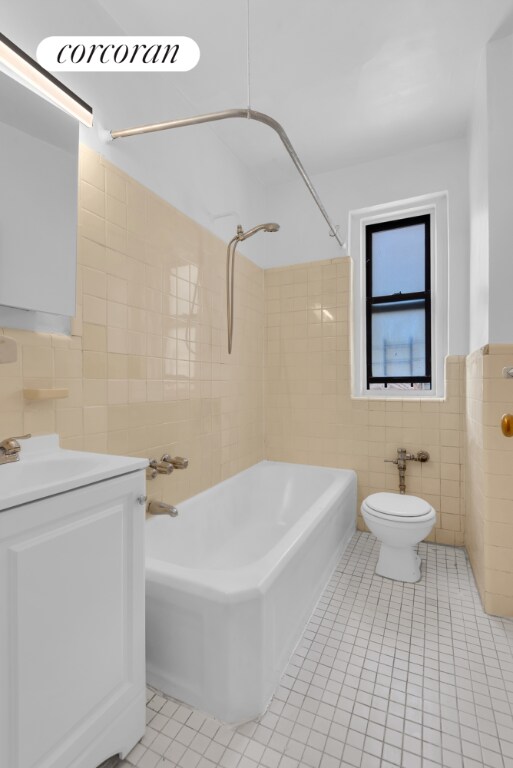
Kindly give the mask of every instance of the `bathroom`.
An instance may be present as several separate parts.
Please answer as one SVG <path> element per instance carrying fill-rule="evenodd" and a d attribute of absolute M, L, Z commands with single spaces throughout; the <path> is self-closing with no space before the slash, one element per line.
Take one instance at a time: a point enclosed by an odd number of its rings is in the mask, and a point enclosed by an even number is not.
<path fill-rule="evenodd" d="M 22 186 L 26 199 L 13 234 L 0 237 L 0 439 L 32 434 L 0 456 L 0 606 L 0 768 L 174 768 L 334 768 L 338 766 L 513 766 L 513 440 L 509 440 L 513 411 L 512 262 L 508 255 L 513 123 L 511 101 L 513 0 L 368 0 L 175 2 L 23 0 L 2 9 L 0 33 L 35 61 L 40 41 L 52 36 L 143 42 L 153 35 L 186 36 L 197 44 L 201 56 L 188 71 L 61 70 L 51 73 L 93 110 L 92 128 L 66 116 L 79 172 L 60 185 L 56 167 L 21 161 L 0 140 L 0 232 L 8 231 L 8 198 Z M 425 368 L 414 382 L 368 382 L 367 238 L 391 232 L 382 224 L 414 217 L 422 229 L 430 262 L 422 288 L 393 287 L 388 293 L 425 292 L 410 311 L 426 314 Z M 39 531 L 29 547 L 16 532 L 22 509 L 42 503 L 53 524 L 70 514 L 57 501 L 89 489 L 98 505 L 107 484 L 121 482 L 116 457 L 125 457 L 137 509 L 91 515 L 90 534 L 78 520 L 64 553 L 27 508 L 26 529 Z M 64 484 L 41 500 L 27 491 L 39 444 L 48 483 L 60 450 L 66 455 L 69 484 L 74 462 L 97 461 L 87 489 Z M 421 498 L 426 526 L 406 571 L 397 572 L 398 505 Z M 392 557 L 378 562 L 385 533 L 373 532 L 372 497 L 392 497 L 392 532 Z M 111 132 L 229 110 L 245 115 L 113 139 Z M 48 244 L 40 210 L 45 202 L 59 201 Z M 83 615 L 52 634 L 64 603 L 71 612 L 75 602 Z M 117 711 L 85 731 L 115 689 Z M 96 663 L 76 671 L 63 640 Z M 310 513 L 322 497 L 329 511 L 314 534 Z M 257 569 L 276 550 L 273 584 Z M 179 670 L 173 681 L 158 671 L 158 654 Z M 345 515 L 329 516 L 336 488 L 344 497 Z M 227 293 L 233 296 L 233 347 L 229 354 Z M 234 287 L 227 278 L 227 244 L 232 247 Z M 56 240 L 68 237 L 68 247 L 58 264 Z M 125 693 L 131 715 L 117 728 Z M 162 548 L 175 558 L 159 569 Z M 148 630 L 144 642 L 144 569 Z M 244 537 L 236 527 L 236 515 L 248 524 Z M 282 562 L 295 563 L 282 583 Z M 0 138 L 7 122 L 0 103 Z M 399 493 L 401 462 L 406 494 Z M 31 245 L 11 250 L 24 237 Z"/>

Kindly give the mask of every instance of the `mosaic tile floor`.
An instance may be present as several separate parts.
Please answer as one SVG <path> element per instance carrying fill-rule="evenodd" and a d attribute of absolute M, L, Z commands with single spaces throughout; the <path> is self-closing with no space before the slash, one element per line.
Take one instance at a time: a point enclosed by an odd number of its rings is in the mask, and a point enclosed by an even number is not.
<path fill-rule="evenodd" d="M 464 550 L 423 543 L 418 549 L 423 561 L 423 578 L 415 585 L 393 582 L 374 575 L 379 545 L 370 534 L 356 533 L 317 606 L 265 715 L 258 720 L 233 729 L 184 705 L 148 690 L 146 735 L 119 766 L 143 768 L 335 768 L 346 766 L 353 768 L 434 768 L 441 765 L 450 768 L 513 768 L 513 621 L 489 617 L 483 611 Z"/>

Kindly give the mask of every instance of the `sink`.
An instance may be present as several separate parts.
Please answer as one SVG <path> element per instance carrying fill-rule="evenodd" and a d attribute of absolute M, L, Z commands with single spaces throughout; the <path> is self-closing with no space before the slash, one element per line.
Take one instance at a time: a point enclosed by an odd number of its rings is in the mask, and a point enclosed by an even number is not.
<path fill-rule="evenodd" d="M 111 478 L 144 468 L 148 465 L 148 459 L 137 458 L 68 450 L 60 448 L 58 435 L 46 435 L 21 441 L 20 461 L 0 465 L 0 511 L 32 501 Z"/>
<path fill-rule="evenodd" d="M 14 467 L 17 479 L 25 487 L 31 484 L 39 486 L 56 483 L 62 480 L 77 476 L 81 477 L 102 468 L 101 460 L 94 454 L 88 456 L 86 460 L 82 460 L 81 453 L 75 457 L 58 455 L 38 460 L 26 461 L 20 460 Z M 62 454 L 67 453 L 62 450 Z M 1 475 L 0 480 L 4 479 Z"/>

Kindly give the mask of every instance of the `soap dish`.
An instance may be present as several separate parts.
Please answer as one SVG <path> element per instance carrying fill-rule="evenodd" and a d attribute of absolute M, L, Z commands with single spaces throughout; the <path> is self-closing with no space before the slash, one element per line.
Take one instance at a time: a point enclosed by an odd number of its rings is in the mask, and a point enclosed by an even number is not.
<path fill-rule="evenodd" d="M 35 388 L 31 389 L 23 389 L 23 395 L 26 400 L 37 401 L 65 398 L 69 396 L 69 388 Z"/>

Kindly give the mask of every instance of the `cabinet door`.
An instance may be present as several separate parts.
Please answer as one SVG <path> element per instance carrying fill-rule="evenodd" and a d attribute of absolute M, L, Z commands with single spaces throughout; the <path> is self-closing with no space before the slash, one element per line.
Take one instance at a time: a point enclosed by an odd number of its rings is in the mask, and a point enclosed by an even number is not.
<path fill-rule="evenodd" d="M 75 308 L 78 164 L 78 121 L 0 71 L 0 226 L 0 305 L 73 317 Z"/>
<path fill-rule="evenodd" d="M 144 564 L 143 541 L 144 507 L 135 500 L 144 492 L 144 472 L 137 472 L 0 513 L 0 765 L 11 768 L 68 768 L 144 688 Z"/>

